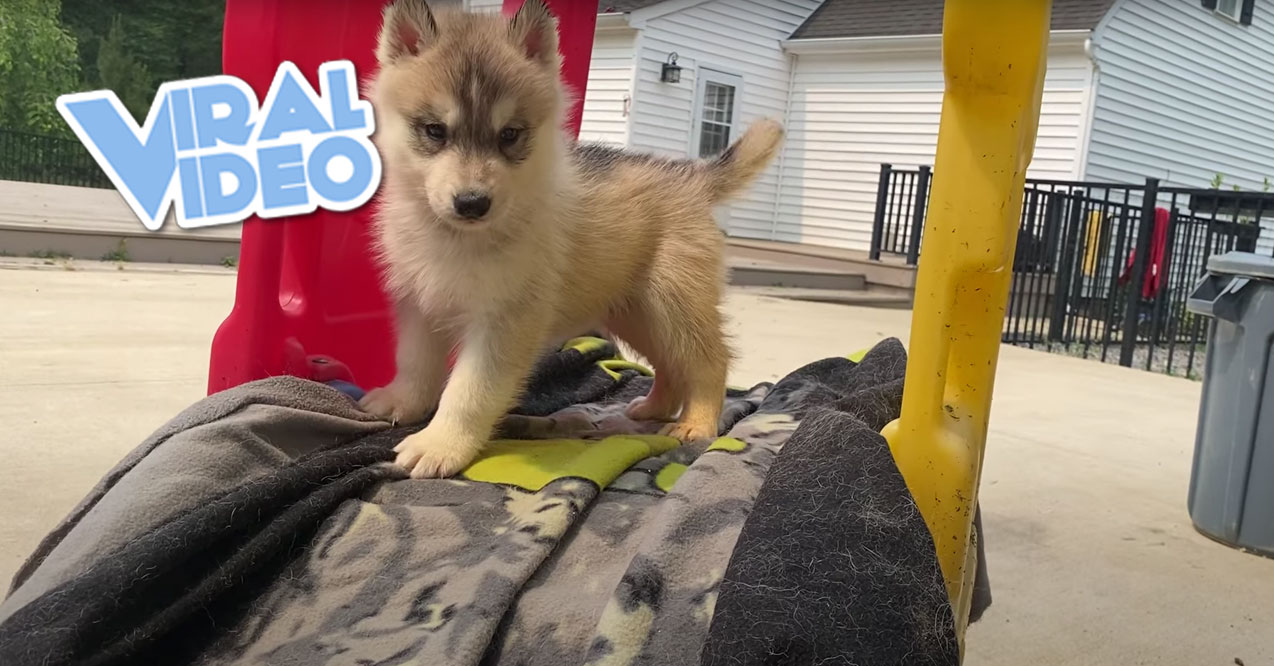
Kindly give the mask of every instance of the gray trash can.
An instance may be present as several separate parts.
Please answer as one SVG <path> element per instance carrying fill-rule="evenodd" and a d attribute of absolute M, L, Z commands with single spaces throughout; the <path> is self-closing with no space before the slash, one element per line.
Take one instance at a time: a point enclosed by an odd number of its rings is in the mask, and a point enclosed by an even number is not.
<path fill-rule="evenodd" d="M 1197 284 L 1186 305 L 1191 312 L 1211 318 L 1202 389 L 1202 396 L 1188 499 L 1190 518 L 1200 532 L 1222 542 L 1274 558 L 1274 359 L 1270 358 L 1274 339 L 1274 258 L 1243 252 L 1231 252 L 1210 258 L 1207 275 Z"/>

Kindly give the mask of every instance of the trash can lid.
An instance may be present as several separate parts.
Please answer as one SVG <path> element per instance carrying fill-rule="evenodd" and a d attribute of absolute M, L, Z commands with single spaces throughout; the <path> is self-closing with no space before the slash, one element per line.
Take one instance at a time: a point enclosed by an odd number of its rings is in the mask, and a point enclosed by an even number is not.
<path fill-rule="evenodd" d="M 1206 267 L 1210 273 L 1240 275 L 1274 280 L 1274 257 L 1264 256 L 1249 252 L 1232 251 L 1224 254 L 1211 256 Z"/>

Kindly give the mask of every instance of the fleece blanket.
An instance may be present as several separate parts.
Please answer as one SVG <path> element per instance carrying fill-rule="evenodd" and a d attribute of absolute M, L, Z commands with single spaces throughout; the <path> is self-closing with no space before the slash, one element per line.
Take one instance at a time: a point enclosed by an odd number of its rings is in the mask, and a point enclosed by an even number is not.
<path fill-rule="evenodd" d="M 858 360 L 827 359 L 798 370 L 781 381 L 727 394 L 719 439 L 707 444 L 681 444 L 623 416 L 625 402 L 649 389 L 649 374 L 601 339 L 585 338 L 542 360 L 525 396 L 484 456 L 455 480 L 409 480 L 390 463 L 392 446 L 415 429 L 393 428 L 357 410 L 350 396 L 328 386 L 280 376 L 210 396 L 176 417 L 124 459 L 42 542 L 16 576 L 0 611 L 0 664 L 599 664 L 958 663 L 959 653 L 932 542 L 878 431 L 898 414 L 906 359 L 900 342 L 887 339 Z M 982 568 L 975 614 L 990 603 Z"/>

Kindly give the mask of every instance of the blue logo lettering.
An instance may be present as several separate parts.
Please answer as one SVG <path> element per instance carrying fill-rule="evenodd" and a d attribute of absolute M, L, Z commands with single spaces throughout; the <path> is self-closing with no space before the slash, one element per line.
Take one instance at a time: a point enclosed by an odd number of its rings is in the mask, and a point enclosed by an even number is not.
<path fill-rule="evenodd" d="M 281 63 L 262 105 L 244 81 L 225 75 L 161 84 L 145 122 L 139 128 L 111 90 L 64 95 L 57 100 L 58 109 L 147 229 L 158 230 L 171 209 L 179 227 L 194 228 L 239 222 L 253 215 L 271 218 L 310 213 L 320 207 L 335 211 L 353 210 L 370 200 L 381 180 L 381 161 L 369 138 L 375 129 L 370 104 L 358 97 L 353 64 L 346 60 L 320 65 L 317 93 L 292 62 Z"/>

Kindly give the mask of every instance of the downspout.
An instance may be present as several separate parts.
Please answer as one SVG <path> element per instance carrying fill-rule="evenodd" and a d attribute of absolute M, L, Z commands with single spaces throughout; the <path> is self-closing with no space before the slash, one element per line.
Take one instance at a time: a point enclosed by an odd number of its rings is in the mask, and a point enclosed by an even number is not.
<path fill-rule="evenodd" d="M 771 241 L 775 241 L 777 237 L 777 224 L 784 183 L 785 159 L 787 145 L 786 140 L 781 147 L 778 158 L 776 188 L 771 223 Z M 786 132 L 790 132 L 792 101 L 794 87 L 795 71 L 800 54 L 789 53 L 790 57 L 788 71 L 788 86 L 783 119 L 783 126 Z"/>
<path fill-rule="evenodd" d="M 637 107 L 636 102 L 636 96 L 640 86 L 641 64 L 644 47 L 645 28 L 632 28 L 635 32 L 632 49 L 632 72 L 630 76 L 627 106 L 624 113 L 625 129 L 624 147 L 631 149 L 635 147 L 633 143 L 634 134 L 633 129 Z M 629 15 L 625 13 L 624 17 L 627 24 Z"/>
<path fill-rule="evenodd" d="M 1080 138 L 1079 157 L 1075 176 L 1076 180 L 1086 180 L 1087 168 L 1092 129 L 1095 113 L 1096 102 L 1100 80 L 1100 66 L 1097 54 L 1098 46 L 1095 41 L 1095 31 L 1083 42 L 1083 52 L 1091 67 L 1091 77 L 1084 113 L 1084 122 Z"/>

